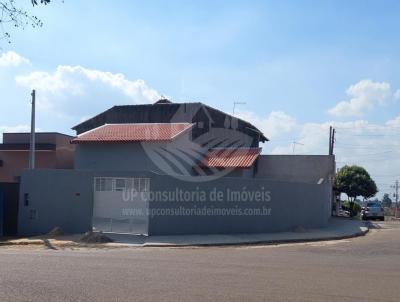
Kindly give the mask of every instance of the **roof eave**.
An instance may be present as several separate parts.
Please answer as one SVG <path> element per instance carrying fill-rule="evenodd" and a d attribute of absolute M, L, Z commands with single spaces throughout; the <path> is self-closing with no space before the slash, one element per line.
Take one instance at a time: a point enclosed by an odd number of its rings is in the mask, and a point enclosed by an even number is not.
<path fill-rule="evenodd" d="M 77 128 L 82 125 L 99 116 L 100 116 L 108 111 L 112 110 L 114 108 L 118 106 L 116 105 L 115 105 L 110 108 L 92 117 L 87 119 L 72 127 L 71 129 L 76 131 L 76 127 Z"/>

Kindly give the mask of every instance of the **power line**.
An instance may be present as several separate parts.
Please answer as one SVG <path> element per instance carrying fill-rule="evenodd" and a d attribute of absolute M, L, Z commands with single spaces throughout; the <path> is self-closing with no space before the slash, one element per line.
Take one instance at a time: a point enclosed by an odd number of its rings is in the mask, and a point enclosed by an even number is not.
<path fill-rule="evenodd" d="M 345 156 L 348 157 L 353 157 L 368 156 L 372 156 L 386 154 L 395 152 L 393 150 L 389 150 L 387 151 L 379 152 L 375 153 L 363 154 L 359 154 L 352 156 Z"/>
<path fill-rule="evenodd" d="M 345 135 L 359 137 L 387 137 L 400 136 L 400 133 L 392 134 L 355 134 L 345 133 Z"/>
<path fill-rule="evenodd" d="M 363 160 L 359 161 L 357 160 L 341 161 L 336 161 L 337 163 L 348 164 L 354 164 L 363 163 L 380 162 L 391 161 L 395 161 L 397 160 L 389 159 L 377 159 L 375 160 Z"/>
<path fill-rule="evenodd" d="M 387 145 L 360 145 L 344 144 L 338 144 L 340 145 L 334 148 L 347 149 L 375 149 L 379 148 L 380 149 L 387 148 L 391 148 L 400 147 L 400 145 L 399 144 Z"/>
<path fill-rule="evenodd" d="M 385 161 L 389 161 L 398 162 L 400 159 L 398 156 L 393 157 L 389 157 L 381 158 L 383 157 L 377 158 L 371 158 L 365 157 L 360 160 L 356 159 L 359 157 L 345 156 L 337 156 L 337 162 L 351 161 L 352 162 L 368 162 Z"/>
<path fill-rule="evenodd" d="M 400 125 L 387 125 L 383 126 L 379 125 L 349 125 L 348 127 L 344 126 L 335 126 L 336 129 L 343 130 L 349 130 L 358 131 L 364 129 L 379 130 L 383 130 L 400 129 Z M 358 128 L 355 128 L 356 127 Z"/>

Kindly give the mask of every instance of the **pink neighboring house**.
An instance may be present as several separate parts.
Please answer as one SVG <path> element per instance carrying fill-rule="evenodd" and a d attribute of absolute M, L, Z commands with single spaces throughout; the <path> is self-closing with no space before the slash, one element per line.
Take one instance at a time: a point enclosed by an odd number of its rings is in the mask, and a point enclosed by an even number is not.
<path fill-rule="evenodd" d="M 54 132 L 38 132 L 35 137 L 36 143 L 36 148 L 35 157 L 36 155 L 35 167 L 39 169 L 47 168 L 48 169 L 73 169 L 74 165 L 74 154 L 75 146 L 70 143 L 72 136 Z M 0 144 L 0 182 L 18 182 L 23 169 L 27 169 L 29 165 L 30 133 L 3 133 L 3 143 Z"/>

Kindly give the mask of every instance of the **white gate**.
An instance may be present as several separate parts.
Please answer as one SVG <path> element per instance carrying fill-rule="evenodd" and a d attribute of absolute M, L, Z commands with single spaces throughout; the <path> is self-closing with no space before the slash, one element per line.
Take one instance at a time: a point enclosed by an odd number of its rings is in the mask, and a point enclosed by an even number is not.
<path fill-rule="evenodd" d="M 131 178 L 109 177 L 96 177 L 94 180 L 94 197 L 93 220 L 93 229 L 96 231 L 137 234 L 148 234 L 148 204 L 150 188 L 150 178 Z"/>

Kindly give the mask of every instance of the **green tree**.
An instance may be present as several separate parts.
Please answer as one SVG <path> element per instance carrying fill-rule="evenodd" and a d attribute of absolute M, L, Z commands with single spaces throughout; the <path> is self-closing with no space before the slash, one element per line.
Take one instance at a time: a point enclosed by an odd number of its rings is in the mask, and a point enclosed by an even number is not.
<path fill-rule="evenodd" d="M 36 16 L 30 14 L 23 5 L 30 2 L 32 6 L 45 5 L 49 4 L 51 0 L 26 0 L 22 1 L 12 0 L 0 0 L 0 30 L 3 32 L 0 32 L 0 40 L 5 40 L 9 43 L 11 43 L 11 35 L 9 29 L 12 28 L 21 28 L 23 29 L 27 26 L 31 26 L 35 28 L 43 26 L 43 22 Z"/>
<path fill-rule="evenodd" d="M 392 200 L 390 199 L 389 194 L 385 193 L 383 196 L 382 201 L 382 205 L 385 207 L 391 207 L 392 203 Z"/>
<path fill-rule="evenodd" d="M 338 192 L 347 194 L 350 205 L 350 212 L 351 216 L 357 214 L 352 211 L 354 207 L 354 201 L 356 197 L 360 196 L 366 199 L 375 196 L 378 191 L 375 183 L 367 171 L 363 168 L 355 165 L 351 166 L 346 165 L 340 169 L 336 175 L 335 180 L 335 188 Z"/>

